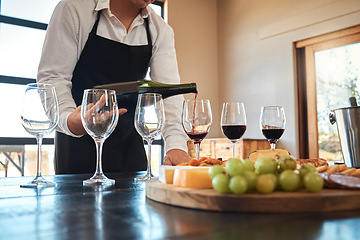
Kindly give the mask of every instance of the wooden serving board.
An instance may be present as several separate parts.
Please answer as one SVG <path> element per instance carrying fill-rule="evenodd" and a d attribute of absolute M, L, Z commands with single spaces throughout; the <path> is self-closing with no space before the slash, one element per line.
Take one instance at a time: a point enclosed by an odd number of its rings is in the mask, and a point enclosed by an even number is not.
<path fill-rule="evenodd" d="M 146 182 L 146 196 L 150 199 L 159 202 L 176 206 L 197 209 L 217 211 L 242 212 L 307 212 L 319 212 L 345 210 L 360 209 L 360 190 L 323 189 L 320 193 L 310 193 L 305 190 L 296 192 L 275 192 L 270 194 L 248 193 L 240 195 L 232 194 L 220 194 L 212 189 L 195 189 L 175 187 L 171 184 L 161 183 L 157 180 Z"/>

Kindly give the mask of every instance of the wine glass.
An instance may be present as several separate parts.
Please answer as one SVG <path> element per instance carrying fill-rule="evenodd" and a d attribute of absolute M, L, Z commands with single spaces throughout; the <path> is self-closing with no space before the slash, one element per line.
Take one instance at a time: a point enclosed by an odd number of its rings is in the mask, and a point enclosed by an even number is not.
<path fill-rule="evenodd" d="M 221 119 L 221 124 L 222 130 L 224 134 L 233 144 L 233 158 L 237 157 L 236 156 L 236 142 L 242 137 L 246 130 L 246 119 L 245 108 L 243 103 L 235 102 L 227 102 L 223 104 Z"/>
<path fill-rule="evenodd" d="M 40 83 L 33 83 L 28 85 L 27 83 L 22 105 L 21 118 L 21 123 L 25 130 L 36 137 L 37 143 L 37 174 L 34 180 L 21 186 L 22 187 L 36 188 L 49 187 L 55 187 L 55 183 L 44 179 L 41 174 L 42 141 L 44 135 L 49 134 L 54 130 L 59 120 L 59 111 L 57 98 L 55 89 L 52 85 Z"/>
<path fill-rule="evenodd" d="M 161 94 L 153 93 L 144 93 L 138 95 L 138 98 L 135 113 L 134 123 L 137 131 L 148 144 L 148 153 L 147 151 L 148 158 L 148 162 L 147 171 L 146 175 L 141 177 L 135 178 L 135 181 L 146 181 L 154 178 L 151 168 L 151 145 L 154 139 L 160 134 L 165 122 L 164 106 L 162 96 Z"/>
<path fill-rule="evenodd" d="M 276 144 L 280 137 L 281 137 L 285 130 L 286 121 L 285 114 L 283 107 L 279 106 L 267 106 L 261 108 L 260 121 L 260 127 L 264 136 L 267 138 L 270 143 L 271 149 L 275 149 L 276 148 Z"/>
<path fill-rule="evenodd" d="M 102 166 L 102 150 L 104 142 L 111 134 L 114 130 L 117 124 L 119 116 L 116 97 L 116 93 L 114 90 L 98 89 L 86 89 L 84 91 L 81 108 L 81 121 L 87 133 L 94 139 L 96 146 L 97 157 L 96 170 L 93 176 L 89 179 L 83 181 L 83 185 L 93 186 L 94 185 L 111 185 L 115 183 L 115 180 L 107 178 L 103 173 Z"/>
<path fill-rule="evenodd" d="M 189 100 L 184 100 L 183 104 L 182 119 L 182 124 L 184 129 L 186 133 L 189 137 L 194 143 L 196 152 L 196 159 L 199 160 L 200 149 L 200 145 L 201 141 L 205 138 L 209 131 L 212 123 L 212 115 L 211 108 L 209 100 L 202 100 L 193 99 Z"/>

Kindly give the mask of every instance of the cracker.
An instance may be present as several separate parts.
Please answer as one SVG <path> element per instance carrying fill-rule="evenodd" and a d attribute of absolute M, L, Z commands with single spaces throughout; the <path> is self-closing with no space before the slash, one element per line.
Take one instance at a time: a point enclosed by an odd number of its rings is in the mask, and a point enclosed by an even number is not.
<path fill-rule="evenodd" d="M 333 165 L 329 167 L 328 168 L 325 172 L 326 173 L 333 173 L 338 172 L 339 167 L 340 166 L 336 164 L 334 165 Z"/>
<path fill-rule="evenodd" d="M 324 172 L 327 173 L 334 173 L 343 171 L 349 168 L 349 167 L 346 166 L 346 164 L 336 164 L 331 166 Z"/>
<path fill-rule="evenodd" d="M 328 168 L 328 166 L 324 165 L 325 166 L 321 166 L 316 168 L 318 173 L 322 173 L 326 171 Z"/>
<path fill-rule="evenodd" d="M 352 174 L 351 172 L 351 175 L 358 176 L 360 176 L 360 169 L 356 169 Z"/>
<path fill-rule="evenodd" d="M 341 172 L 349 168 L 349 167 L 346 166 L 346 164 L 336 164 L 340 167 L 338 167 L 338 172 Z"/>
<path fill-rule="evenodd" d="M 350 175 L 357 170 L 354 168 L 349 168 L 340 172 L 347 175 Z"/>

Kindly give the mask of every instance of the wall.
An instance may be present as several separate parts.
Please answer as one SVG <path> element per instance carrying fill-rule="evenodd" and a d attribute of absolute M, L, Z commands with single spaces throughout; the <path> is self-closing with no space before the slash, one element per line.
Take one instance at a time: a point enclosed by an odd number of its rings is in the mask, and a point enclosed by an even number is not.
<path fill-rule="evenodd" d="M 248 128 L 244 136 L 250 138 L 263 138 L 259 128 L 259 120 L 260 108 L 265 105 L 280 105 L 285 108 L 287 120 L 286 129 L 279 146 L 288 150 L 293 156 L 298 156 L 297 129 L 297 111 L 293 47 L 293 43 L 300 40 L 360 24 L 360 0 L 304 0 L 300 1 L 294 0 L 258 0 L 254 1 L 240 0 L 218 1 L 219 70 L 219 75 L 224 76 L 224 83 L 220 88 L 219 101 L 243 101 L 246 107 L 248 120 Z"/>
<path fill-rule="evenodd" d="M 217 46 L 217 4 L 216 0 L 167 0 L 168 16 L 168 23 L 173 27 L 175 34 L 175 43 L 177 54 L 180 75 L 182 83 L 191 82 L 196 82 L 198 90 L 198 98 L 209 99 L 211 104 L 213 116 L 213 123 L 210 131 L 207 137 L 216 137 L 222 134 L 219 127 L 221 110 L 218 105 L 219 101 L 218 65 Z M 195 95 L 189 94 L 185 98 L 193 98 Z"/>
<path fill-rule="evenodd" d="M 263 139 L 259 126 L 259 116 L 261 107 L 265 105 L 280 105 L 285 108 L 287 119 L 287 124 L 285 132 L 278 146 L 286 149 L 297 158 L 298 153 L 297 132 L 297 112 L 293 46 L 294 42 L 360 24 L 360 0 L 257 0 L 253 1 L 243 0 L 168 0 L 169 24 L 174 28 L 180 73 L 183 82 L 197 82 L 201 97 L 210 99 L 212 103 L 214 123 L 209 137 L 223 137 L 219 126 L 222 102 L 227 101 L 241 101 L 245 103 L 248 125 L 244 138 L 254 138 Z"/>

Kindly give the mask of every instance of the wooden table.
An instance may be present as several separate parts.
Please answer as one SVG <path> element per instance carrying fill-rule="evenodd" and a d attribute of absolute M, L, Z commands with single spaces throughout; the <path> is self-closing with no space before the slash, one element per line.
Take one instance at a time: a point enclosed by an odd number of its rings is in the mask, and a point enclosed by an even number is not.
<path fill-rule="evenodd" d="M 82 181 L 92 175 L 68 175 L 46 176 L 47 179 L 57 182 L 57 187 L 38 190 L 20 188 L 19 185 L 30 181 L 34 177 L 0 178 L 0 239 L 131 239 L 255 239 L 359 239 L 360 233 L 360 211 L 342 211 L 319 213 L 269 213 L 265 214 L 255 213 L 247 213 L 215 212 L 200 210 L 195 210 L 167 205 L 150 200 L 145 197 L 145 184 L 132 182 L 134 177 L 145 173 L 129 173 L 107 174 L 107 176 L 116 179 L 116 185 L 109 188 L 99 189 L 82 186 Z"/>

